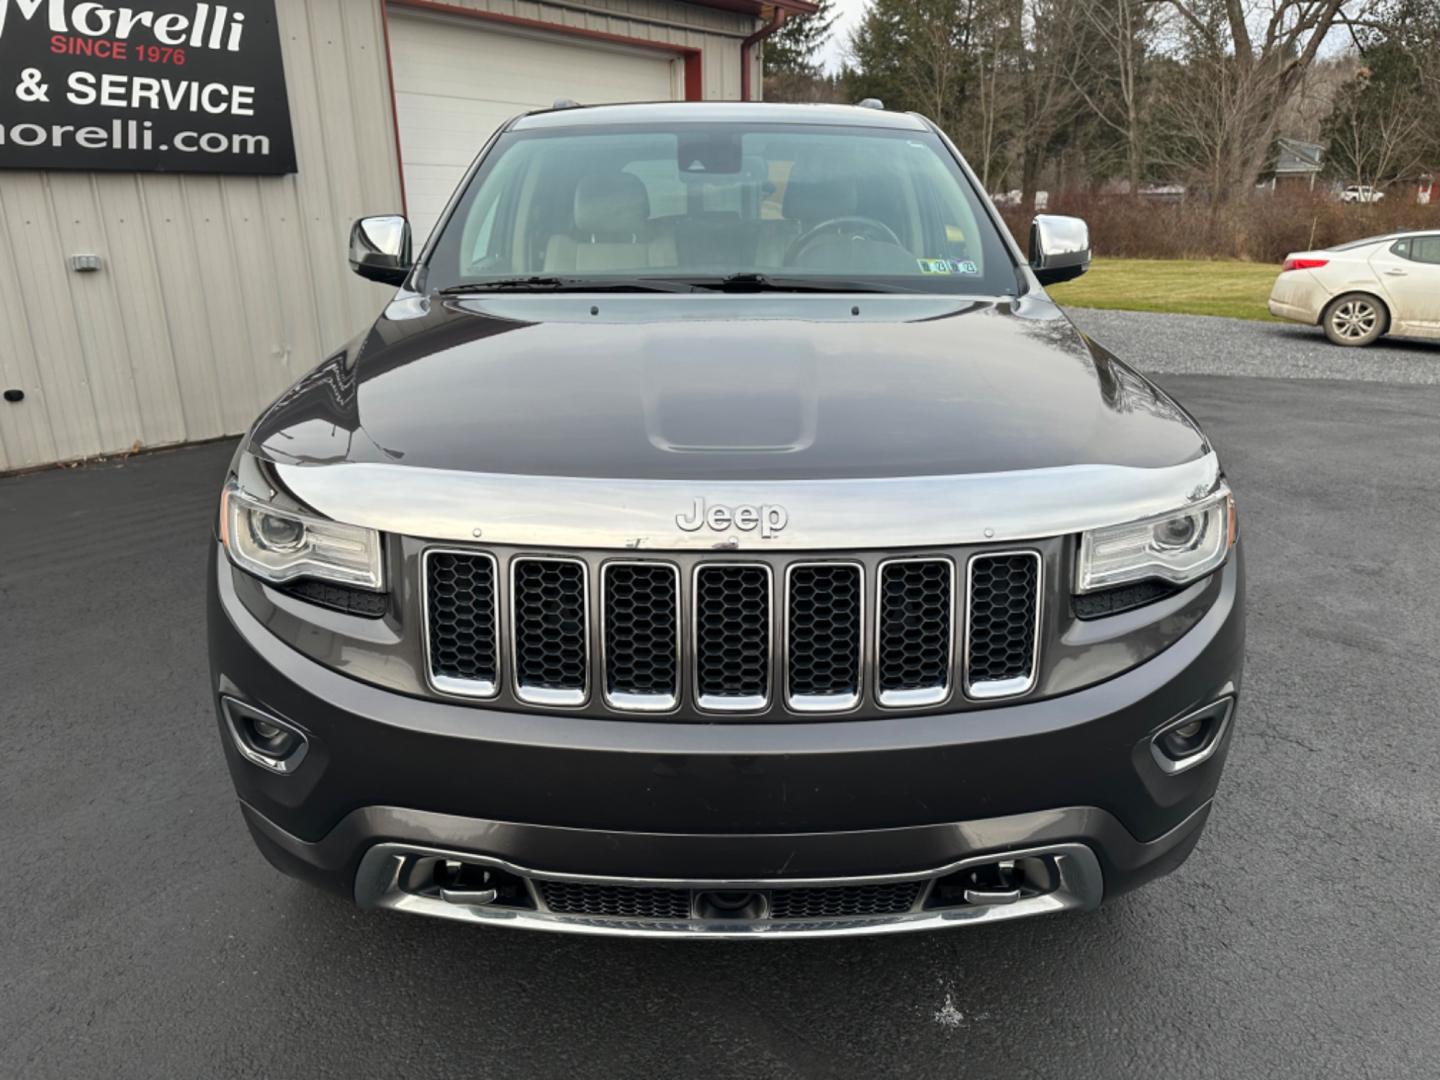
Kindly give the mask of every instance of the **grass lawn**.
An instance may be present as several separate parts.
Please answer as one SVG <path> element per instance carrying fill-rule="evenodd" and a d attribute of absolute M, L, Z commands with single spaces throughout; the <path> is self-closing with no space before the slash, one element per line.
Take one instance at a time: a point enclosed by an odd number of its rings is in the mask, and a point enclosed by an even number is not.
<path fill-rule="evenodd" d="M 1266 303 L 1280 267 L 1276 265 L 1239 261 L 1200 261 L 1097 258 L 1088 273 L 1073 281 L 1054 286 L 1047 290 L 1060 305 L 1126 310 L 1222 316 L 1259 320 L 1271 320 Z"/>

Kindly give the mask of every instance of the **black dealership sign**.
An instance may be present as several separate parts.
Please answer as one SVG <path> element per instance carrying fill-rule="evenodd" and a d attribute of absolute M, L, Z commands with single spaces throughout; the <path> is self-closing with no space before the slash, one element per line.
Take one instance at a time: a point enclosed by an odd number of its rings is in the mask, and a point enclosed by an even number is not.
<path fill-rule="evenodd" d="M 228 3 L 169 0 L 0 0 L 0 168 L 194 172 L 245 174 L 286 174 L 296 167 L 274 0 L 232 0 Z"/>

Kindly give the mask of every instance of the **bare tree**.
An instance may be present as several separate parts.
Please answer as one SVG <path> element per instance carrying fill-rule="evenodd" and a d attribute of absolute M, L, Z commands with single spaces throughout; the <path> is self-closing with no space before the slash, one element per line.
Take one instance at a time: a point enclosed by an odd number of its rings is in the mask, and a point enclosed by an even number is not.
<path fill-rule="evenodd" d="M 1157 27 L 1157 7 L 1152 0 L 1097 0 L 1078 5 L 1081 16 L 1100 49 L 1079 51 L 1075 66 L 1068 74 L 1073 87 L 1093 115 L 1124 141 L 1126 162 L 1126 174 L 1131 195 L 1137 195 L 1146 161 L 1145 134 L 1143 127 L 1145 80 L 1151 43 Z"/>
<path fill-rule="evenodd" d="M 1155 0 L 1175 11 L 1186 33 L 1188 75 L 1200 84 L 1173 86 L 1179 93 L 1166 95 L 1166 120 L 1193 142 L 1186 154 L 1216 203 L 1250 190 L 1270 159 L 1279 115 L 1334 26 L 1359 17 L 1374 0 L 1270 0 L 1264 3 L 1241 0 Z"/>
<path fill-rule="evenodd" d="M 979 44 L 977 56 L 975 124 L 969 126 L 974 130 L 970 158 L 979 163 L 982 186 L 991 191 L 1004 142 L 1001 125 L 1006 122 L 1016 100 L 1004 63 L 1005 49 L 1001 34 L 996 33 L 996 24 L 990 20 L 986 25 L 989 32 Z"/>
<path fill-rule="evenodd" d="M 1337 104 L 1328 122 L 1330 166 L 1353 183 L 1374 185 L 1412 175 L 1428 162 L 1423 159 L 1427 148 L 1421 136 L 1427 123 L 1433 123 L 1425 99 L 1411 88 L 1389 84 L 1376 95 L 1365 95 L 1362 89 L 1345 95 Z"/>
<path fill-rule="evenodd" d="M 1008 24 L 1012 42 L 1014 79 L 1019 105 L 1020 123 L 1015 137 L 1019 167 L 1022 204 L 1027 212 L 1033 209 L 1039 178 L 1057 134 L 1074 120 L 1082 100 L 1071 77 L 1075 64 L 1079 11 L 1087 0 L 1011 0 Z"/>

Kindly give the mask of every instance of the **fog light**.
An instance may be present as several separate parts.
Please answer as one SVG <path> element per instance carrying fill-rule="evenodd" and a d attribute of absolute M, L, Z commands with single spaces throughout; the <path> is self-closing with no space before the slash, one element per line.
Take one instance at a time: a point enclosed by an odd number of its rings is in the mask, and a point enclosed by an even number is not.
<path fill-rule="evenodd" d="M 1170 774 L 1179 773 L 1199 765 L 1213 756 L 1223 737 L 1234 707 L 1234 697 L 1225 697 L 1170 724 L 1155 735 L 1151 743 L 1152 755 L 1160 768 Z"/>
<path fill-rule="evenodd" d="M 284 774 L 294 773 L 304 759 L 308 750 L 308 740 L 299 728 L 230 697 L 221 697 L 221 707 L 233 743 L 242 757 L 254 764 L 269 771 Z"/>
<path fill-rule="evenodd" d="M 1196 718 L 1187 721 L 1172 729 L 1169 735 L 1182 740 L 1190 740 L 1203 730 L 1204 724 L 1201 719 Z"/>

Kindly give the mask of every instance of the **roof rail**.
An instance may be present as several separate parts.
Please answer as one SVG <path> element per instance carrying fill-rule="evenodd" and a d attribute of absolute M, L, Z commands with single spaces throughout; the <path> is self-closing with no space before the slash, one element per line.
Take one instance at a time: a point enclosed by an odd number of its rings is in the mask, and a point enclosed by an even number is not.
<path fill-rule="evenodd" d="M 879 110 L 883 111 L 886 107 L 881 99 L 872 97 L 868 97 L 856 103 L 858 107 Z"/>
<path fill-rule="evenodd" d="M 564 97 L 555 99 L 551 108 L 557 110 L 581 107 L 579 103 L 573 99 Z"/>

